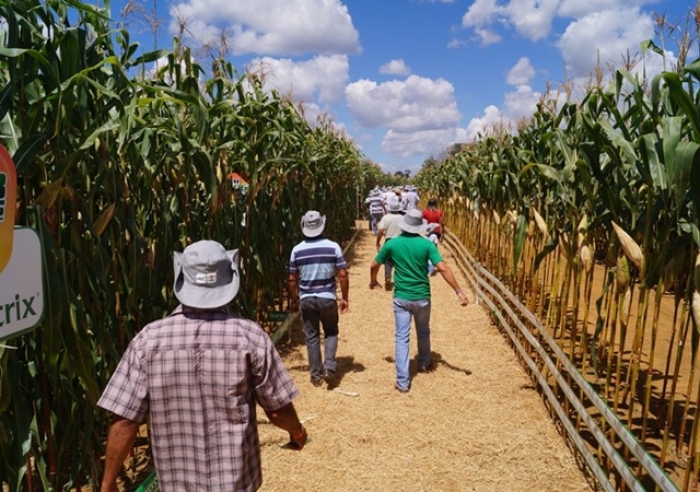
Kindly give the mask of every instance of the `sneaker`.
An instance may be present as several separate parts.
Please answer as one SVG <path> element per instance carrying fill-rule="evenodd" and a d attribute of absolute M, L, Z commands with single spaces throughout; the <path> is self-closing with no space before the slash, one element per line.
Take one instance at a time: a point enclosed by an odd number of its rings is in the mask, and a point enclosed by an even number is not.
<path fill-rule="evenodd" d="M 398 385 L 396 382 L 394 388 L 399 392 L 404 394 L 409 392 L 409 388 L 403 388 Z"/>
<path fill-rule="evenodd" d="M 329 370 L 325 370 L 324 378 L 329 387 L 333 387 L 337 386 L 338 382 L 337 375 L 336 371 Z"/>
<path fill-rule="evenodd" d="M 322 386 L 324 380 L 321 378 L 316 378 L 312 377 L 311 380 L 312 385 L 316 387 L 318 387 Z"/>

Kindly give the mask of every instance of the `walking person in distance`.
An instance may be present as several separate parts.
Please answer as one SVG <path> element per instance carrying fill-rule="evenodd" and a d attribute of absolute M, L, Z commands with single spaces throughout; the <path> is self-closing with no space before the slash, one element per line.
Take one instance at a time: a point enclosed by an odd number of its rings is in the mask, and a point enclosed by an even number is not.
<path fill-rule="evenodd" d="M 376 238 L 376 246 L 378 252 L 381 248 L 381 241 L 383 237 L 385 243 L 401 234 L 400 223 L 402 219 L 401 206 L 399 198 L 395 195 L 387 200 L 387 205 L 388 213 L 382 218 L 378 225 L 378 232 Z M 392 288 L 392 282 L 393 262 L 388 258 L 384 264 L 385 270 L 385 290 L 390 291 Z"/>
<path fill-rule="evenodd" d="M 368 206 L 368 210 L 371 228 L 375 237 L 377 234 L 377 226 L 379 222 L 385 214 L 385 203 L 383 194 L 377 187 L 370 192 L 369 197 L 365 200 L 365 204 Z"/>
<path fill-rule="evenodd" d="M 385 244 L 377 254 L 370 268 L 370 290 L 380 285 L 377 281 L 377 274 L 380 266 L 390 259 L 394 264 L 394 287 L 393 306 L 395 321 L 395 354 L 396 376 L 395 388 L 402 393 L 407 393 L 410 388 L 409 359 L 409 347 L 411 319 L 415 320 L 418 350 L 418 372 L 430 372 L 433 368 L 430 335 L 431 294 L 428 272 L 428 260 L 430 260 L 442 277 L 454 290 L 462 306 L 469 304 L 466 296 L 461 290 L 453 273 L 443 260 L 435 245 L 420 235 L 427 227 L 420 210 L 413 209 L 406 212 L 400 223 L 402 233 Z"/>
<path fill-rule="evenodd" d="M 292 311 L 301 310 L 309 364 L 311 382 L 315 386 L 321 386 L 324 378 L 330 388 L 338 384 L 336 355 L 338 347 L 338 310 L 342 315 L 348 311 L 349 281 L 346 262 L 341 249 L 337 243 L 322 237 L 327 218 L 316 211 L 308 211 L 303 217 L 301 223 L 304 240 L 293 248 L 289 263 L 288 290 L 292 303 Z M 321 356 L 320 341 L 320 325 L 324 329 L 324 357 Z M 341 299 L 337 301 L 336 286 L 336 278 L 340 285 Z"/>

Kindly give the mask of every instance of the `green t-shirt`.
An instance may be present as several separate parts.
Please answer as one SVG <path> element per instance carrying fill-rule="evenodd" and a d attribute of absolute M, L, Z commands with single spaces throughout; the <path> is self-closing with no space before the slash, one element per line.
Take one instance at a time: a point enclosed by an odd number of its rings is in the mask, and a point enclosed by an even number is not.
<path fill-rule="evenodd" d="M 426 299 L 430 299 L 430 281 L 428 275 L 428 259 L 435 265 L 443 260 L 435 245 L 425 237 L 414 234 L 403 233 L 399 236 L 387 241 L 375 257 L 377 263 L 383 264 L 390 259 L 395 265 L 394 282 L 394 297 L 410 301 Z"/>

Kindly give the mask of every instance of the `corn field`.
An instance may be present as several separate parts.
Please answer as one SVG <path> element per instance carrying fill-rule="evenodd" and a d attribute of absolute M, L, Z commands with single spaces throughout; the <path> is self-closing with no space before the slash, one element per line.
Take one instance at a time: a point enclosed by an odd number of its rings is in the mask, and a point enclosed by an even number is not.
<path fill-rule="evenodd" d="M 355 224 L 357 198 L 378 182 L 382 173 L 327 121 L 311 127 L 288 100 L 262 89 L 262 82 L 254 76 L 239 76 L 232 65 L 223 59 L 213 60 L 207 72 L 176 39 L 173 51 L 156 51 L 139 55 L 126 30 L 113 28 L 107 11 L 72 0 L 10 0 L 0 3 L 0 141 L 13 157 L 18 175 L 16 223 L 37 229 L 44 247 L 46 314 L 40 326 L 30 334 L 5 342 L 11 348 L 0 348 L 0 481 L 14 491 L 64 490 L 98 482 L 108 417 L 94 404 L 130 339 L 142 326 L 169 313 L 176 304 L 172 295 L 172 253 L 204 237 L 219 241 L 228 249 L 240 248 L 242 283 L 234 308 L 270 328 L 267 313 L 286 310 L 286 261 L 293 245 L 301 239 L 300 218 L 310 208 L 329 214 L 326 235 L 341 243 L 349 239 Z M 246 177 L 249 187 L 235 190 L 226 178 L 232 171 Z M 162 59 L 159 70 L 147 75 L 147 64 Z"/>
<path fill-rule="evenodd" d="M 619 70 L 610 85 L 592 87 L 579 103 L 543 99 L 532 119 L 515 134 L 496 132 L 460 149 L 442 163 L 423 170 L 415 179 L 442 203 L 450 227 L 482 265 L 501 278 L 543 324 L 599 394 L 668 473 L 682 491 L 697 490 L 700 467 L 698 349 L 700 341 L 700 142 L 700 60 L 645 81 L 627 71 Z M 670 329 L 660 337 L 659 326 L 662 313 L 670 319 Z M 643 47 L 660 52 L 650 41 Z M 584 425 L 577 419 L 578 428 L 585 434 Z M 636 475 L 643 480 L 641 467 Z"/>

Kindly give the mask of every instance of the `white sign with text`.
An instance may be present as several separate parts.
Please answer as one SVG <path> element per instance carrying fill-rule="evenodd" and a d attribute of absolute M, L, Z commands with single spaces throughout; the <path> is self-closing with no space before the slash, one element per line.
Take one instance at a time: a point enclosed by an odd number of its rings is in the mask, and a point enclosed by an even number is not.
<path fill-rule="evenodd" d="M 45 304 L 44 299 L 42 271 L 43 260 L 41 242 L 35 230 L 28 228 L 15 228 L 11 255 L 7 264 L 0 274 L 0 340 L 4 340 L 18 335 L 35 327 L 43 317 Z"/>

